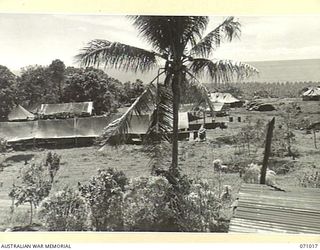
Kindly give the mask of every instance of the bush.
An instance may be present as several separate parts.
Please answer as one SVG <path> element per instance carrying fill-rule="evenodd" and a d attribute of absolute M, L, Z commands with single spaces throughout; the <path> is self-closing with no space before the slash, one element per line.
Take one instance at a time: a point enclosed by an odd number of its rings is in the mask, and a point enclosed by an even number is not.
<path fill-rule="evenodd" d="M 1 138 L 0 139 L 0 153 L 3 153 L 7 151 L 7 145 L 8 147 L 7 142 L 5 139 Z"/>
<path fill-rule="evenodd" d="M 13 184 L 13 186 L 9 193 L 9 197 L 11 197 L 14 203 L 17 207 L 25 203 L 30 203 L 30 224 L 32 224 L 33 214 L 33 208 L 36 208 L 43 199 L 48 196 L 52 187 L 52 183 L 48 179 L 48 174 L 45 170 L 44 166 L 42 164 L 38 164 L 32 163 L 32 164 L 23 168 L 20 176 L 16 178 L 21 179 L 21 184 L 17 185 Z"/>
<path fill-rule="evenodd" d="M 317 171 L 312 171 L 310 172 L 305 172 L 300 180 L 300 184 L 302 187 L 313 188 L 320 188 L 320 173 Z"/>
<path fill-rule="evenodd" d="M 53 183 L 54 179 L 54 178 L 56 174 L 60 168 L 60 164 L 61 156 L 55 153 L 53 153 L 49 151 L 47 154 L 45 162 L 45 166 L 49 167 L 48 168 L 51 183 Z"/>
<path fill-rule="evenodd" d="M 159 176 L 152 176 L 150 177 L 142 177 L 134 179 L 130 184 L 124 200 L 124 220 L 125 230 L 132 231 L 172 231 L 176 226 L 172 224 L 175 215 L 170 206 L 170 198 L 169 194 L 173 191 L 172 186 L 165 177 Z"/>
<path fill-rule="evenodd" d="M 91 222 L 94 230 L 99 231 L 116 231 L 123 230 L 123 201 L 125 186 L 127 183 L 127 179 L 122 171 L 119 172 L 110 168 L 106 170 L 98 170 L 98 175 L 94 177 L 90 180 L 88 185 L 81 185 L 79 182 L 79 189 L 82 195 L 87 201 L 90 207 L 91 211 Z"/>
<path fill-rule="evenodd" d="M 219 212 L 222 206 L 222 201 L 219 197 L 218 193 L 211 190 L 207 181 L 206 180 L 202 180 L 196 182 L 191 185 L 190 194 L 183 196 L 183 199 L 179 201 L 181 205 L 180 204 L 182 213 L 179 217 L 179 214 L 174 215 L 178 217 L 178 224 L 180 231 L 195 232 L 207 232 L 218 231 L 218 222 Z"/>
<path fill-rule="evenodd" d="M 81 197 L 80 193 L 73 190 L 69 188 L 66 188 L 61 191 L 55 193 L 44 199 L 40 205 L 38 213 L 40 219 L 44 224 L 46 228 L 50 231 L 85 231 L 88 227 L 88 207 L 85 199 Z"/>

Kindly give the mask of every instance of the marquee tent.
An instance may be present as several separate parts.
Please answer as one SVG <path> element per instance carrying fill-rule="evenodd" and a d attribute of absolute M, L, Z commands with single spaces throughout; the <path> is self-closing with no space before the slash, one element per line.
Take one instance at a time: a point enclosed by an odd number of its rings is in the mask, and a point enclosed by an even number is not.
<path fill-rule="evenodd" d="M 18 105 L 14 107 L 8 115 L 8 120 L 11 121 L 20 121 L 33 120 L 35 119 L 35 115 L 31 113 L 21 106 L 19 105 Z"/>

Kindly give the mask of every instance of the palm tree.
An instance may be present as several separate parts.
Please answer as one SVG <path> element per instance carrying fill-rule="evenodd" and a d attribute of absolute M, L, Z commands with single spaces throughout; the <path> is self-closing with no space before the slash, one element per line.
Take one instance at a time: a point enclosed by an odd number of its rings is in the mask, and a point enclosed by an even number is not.
<path fill-rule="evenodd" d="M 207 90 L 196 78 L 201 75 L 208 75 L 214 82 L 223 83 L 246 77 L 258 72 L 257 70 L 248 64 L 235 62 L 227 60 L 212 60 L 208 59 L 224 40 L 230 41 L 240 36 L 240 23 L 232 17 L 228 17 L 218 26 L 215 29 L 204 35 L 206 29 L 209 21 L 209 17 L 203 16 L 129 16 L 142 38 L 149 42 L 154 51 L 150 51 L 117 42 L 113 42 L 105 40 L 93 40 L 75 57 L 85 66 L 93 65 L 98 66 L 112 67 L 117 69 L 139 71 L 148 71 L 161 64 L 165 66 L 159 69 L 159 71 L 156 77 L 122 117 L 113 122 L 106 127 L 104 134 L 107 139 L 116 135 L 119 142 L 128 129 L 131 115 L 135 111 L 140 113 L 143 108 L 149 107 L 148 102 L 154 95 L 154 82 L 160 75 L 165 74 L 164 86 L 171 89 L 172 97 L 172 107 L 171 107 L 173 119 L 172 126 L 172 160 L 170 170 L 176 177 L 179 173 L 178 166 L 178 114 L 180 102 L 180 93 L 184 85 L 191 82 L 202 95 L 206 99 L 208 99 Z M 156 101 L 154 107 L 159 110 L 160 103 Z M 162 126 L 157 125 L 158 129 Z"/>

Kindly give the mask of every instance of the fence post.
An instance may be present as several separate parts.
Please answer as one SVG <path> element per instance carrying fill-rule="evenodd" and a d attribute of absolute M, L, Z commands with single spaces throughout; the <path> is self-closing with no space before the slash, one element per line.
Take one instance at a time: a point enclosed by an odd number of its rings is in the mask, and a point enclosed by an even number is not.
<path fill-rule="evenodd" d="M 271 149 L 271 145 L 273 132 L 275 121 L 275 116 L 268 124 L 268 126 L 266 138 L 265 149 L 263 163 L 261 170 L 260 179 L 260 184 L 265 184 L 266 182 L 266 173 L 268 164 L 268 160 L 270 155 Z"/>

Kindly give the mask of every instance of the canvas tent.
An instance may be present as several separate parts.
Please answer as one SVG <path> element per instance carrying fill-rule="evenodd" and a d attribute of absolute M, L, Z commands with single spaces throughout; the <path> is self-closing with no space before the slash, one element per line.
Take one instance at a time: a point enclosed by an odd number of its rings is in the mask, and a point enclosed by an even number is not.
<path fill-rule="evenodd" d="M 74 103 L 70 103 L 48 104 L 42 104 L 40 108 L 39 113 L 40 118 L 56 118 L 58 117 L 63 118 L 67 117 L 84 116 L 89 116 L 92 114 L 93 106 L 93 102 L 77 102 L 79 103 L 72 102 Z"/>
<path fill-rule="evenodd" d="M 11 121 L 22 121 L 33 120 L 35 119 L 35 115 L 31 113 L 21 106 L 19 105 L 18 105 L 14 107 L 8 115 L 8 120 Z"/>
<path fill-rule="evenodd" d="M 318 87 L 309 87 L 302 95 L 303 100 L 306 101 L 312 101 L 312 100 L 316 101 L 320 101 L 320 86 L 316 86 Z"/>
<path fill-rule="evenodd" d="M 238 107 L 242 106 L 243 102 L 233 96 L 229 93 L 225 93 L 215 92 L 216 93 L 211 93 L 209 97 L 212 103 L 222 103 L 230 105 L 232 107 Z"/>

